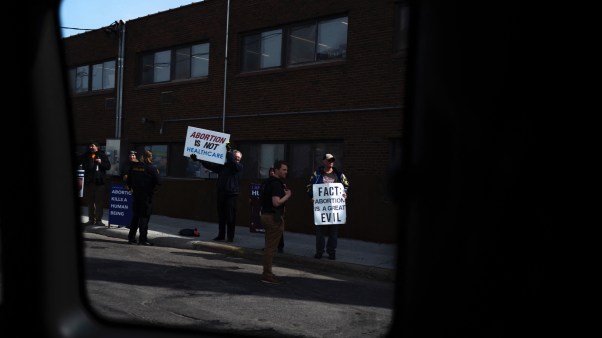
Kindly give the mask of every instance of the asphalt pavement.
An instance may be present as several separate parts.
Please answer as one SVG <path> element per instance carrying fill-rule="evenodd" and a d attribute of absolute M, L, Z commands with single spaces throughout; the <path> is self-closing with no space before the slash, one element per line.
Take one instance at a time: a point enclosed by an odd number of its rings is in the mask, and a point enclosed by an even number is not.
<path fill-rule="evenodd" d="M 314 258 L 315 250 L 315 235 L 285 232 L 284 237 L 284 248 L 282 253 L 276 253 L 273 262 L 274 266 L 290 264 L 301 264 L 335 272 L 357 274 L 383 281 L 394 281 L 397 256 L 397 246 L 393 244 L 376 243 L 339 237 L 336 256 L 336 260 L 329 260 L 326 252 L 321 260 Z M 233 242 L 212 240 L 218 233 L 218 224 L 214 223 L 156 215 L 152 215 L 149 223 L 148 240 L 155 246 L 218 252 L 259 260 L 262 255 L 264 244 L 264 232 L 251 232 L 249 226 L 237 226 Z M 124 243 L 129 245 L 127 239 L 129 230 L 126 226 L 110 224 L 106 216 L 102 218 L 105 225 L 82 225 L 85 231 L 123 239 Z M 198 228 L 199 237 L 191 237 L 178 235 L 181 229 L 193 229 Z M 81 213 L 81 223 L 88 222 L 87 210 L 84 206 Z"/>

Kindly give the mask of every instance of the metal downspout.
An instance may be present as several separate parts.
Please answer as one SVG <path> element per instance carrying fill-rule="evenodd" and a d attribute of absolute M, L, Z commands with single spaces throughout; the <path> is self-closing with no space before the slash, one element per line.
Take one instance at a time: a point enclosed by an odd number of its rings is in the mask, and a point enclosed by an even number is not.
<path fill-rule="evenodd" d="M 119 36 L 117 73 L 117 84 L 116 113 L 115 138 L 121 139 L 122 127 L 122 115 L 123 117 L 122 108 L 123 86 L 123 71 L 124 67 L 125 47 L 125 24 L 121 19 L 119 22 Z"/>

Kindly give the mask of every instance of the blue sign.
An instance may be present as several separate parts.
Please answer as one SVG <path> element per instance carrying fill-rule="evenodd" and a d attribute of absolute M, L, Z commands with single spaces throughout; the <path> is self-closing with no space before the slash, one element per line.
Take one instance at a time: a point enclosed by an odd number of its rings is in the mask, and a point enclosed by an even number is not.
<path fill-rule="evenodd" d="M 251 183 L 250 188 L 251 188 L 250 193 L 251 198 L 257 199 L 259 198 L 260 188 L 261 184 L 255 183 Z"/>
<path fill-rule="evenodd" d="M 263 225 L 261 223 L 260 213 L 261 207 L 261 202 L 259 198 L 261 184 L 255 183 L 251 183 L 250 188 L 250 232 L 265 232 Z"/>
<path fill-rule="evenodd" d="M 133 214 L 132 210 L 133 204 L 133 199 L 132 192 L 126 190 L 124 184 L 113 184 L 111 188 L 109 215 L 109 225 L 113 224 L 119 227 L 129 227 Z"/>

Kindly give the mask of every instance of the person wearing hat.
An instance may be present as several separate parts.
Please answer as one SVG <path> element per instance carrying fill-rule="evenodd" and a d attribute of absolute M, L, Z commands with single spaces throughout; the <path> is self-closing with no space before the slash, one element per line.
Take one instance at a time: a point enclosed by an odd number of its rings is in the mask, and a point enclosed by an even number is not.
<path fill-rule="evenodd" d="M 153 163 L 152 152 L 147 149 L 143 154 L 140 161 L 130 162 L 130 167 L 127 176 L 126 184 L 133 192 L 133 213 L 128 235 L 128 243 L 148 246 L 152 245 L 148 240 L 148 225 L 152 211 L 153 195 L 161 184 L 159 171 Z M 138 240 L 136 242 L 136 233 L 139 232 Z"/>
<path fill-rule="evenodd" d="M 334 155 L 328 153 L 323 156 L 323 165 L 313 172 L 310 178 L 309 183 L 306 187 L 308 195 L 313 198 L 313 184 L 334 183 L 342 183 L 344 190 L 343 197 L 346 198 L 349 185 L 346 175 L 336 168 L 334 166 L 335 159 Z M 330 260 L 336 260 L 336 252 L 338 237 L 338 224 L 318 224 L 316 227 L 316 251 L 314 258 L 318 259 L 322 258 L 325 248 Z M 327 242 L 325 240 L 325 236 L 329 236 Z"/>
<path fill-rule="evenodd" d="M 132 163 L 139 162 L 138 158 L 137 157 L 137 152 L 133 150 L 129 152 L 129 161 L 128 165 L 124 168 L 126 170 L 122 171 L 125 173 L 122 175 L 122 179 L 124 183 L 126 183 L 125 189 L 129 190 L 129 188 L 127 185 L 127 178 L 129 169 L 132 164 Z"/>
<path fill-rule="evenodd" d="M 87 203 L 89 221 L 84 224 L 91 225 L 105 225 L 102 221 L 103 212 L 106 193 L 106 171 L 111 169 L 111 165 L 109 159 L 105 152 L 101 150 L 99 143 L 92 140 L 89 144 L 89 149 L 80 157 L 79 161 L 84 171 L 84 182 L 85 186 L 84 193 Z"/>

